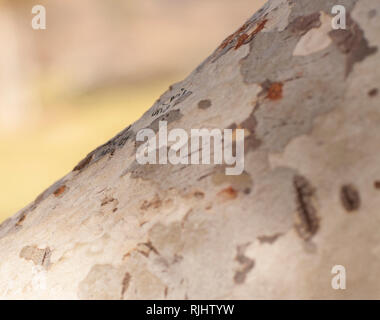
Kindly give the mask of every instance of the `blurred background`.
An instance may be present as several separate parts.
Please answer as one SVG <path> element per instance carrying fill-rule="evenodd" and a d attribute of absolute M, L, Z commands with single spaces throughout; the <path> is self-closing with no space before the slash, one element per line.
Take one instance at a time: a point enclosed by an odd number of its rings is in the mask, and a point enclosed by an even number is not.
<path fill-rule="evenodd" d="M 265 0 L 111 0 L 0 0 L 0 87 L 0 222 L 25 206 L 46 188 L 71 170 L 88 153 L 139 118 L 170 85 L 183 79 L 209 55 L 226 37 L 237 29 L 256 11 L 264 4 Z M 33 16 L 31 10 L 34 5 L 42 5 L 46 8 L 47 30 L 33 30 L 31 26 Z"/>

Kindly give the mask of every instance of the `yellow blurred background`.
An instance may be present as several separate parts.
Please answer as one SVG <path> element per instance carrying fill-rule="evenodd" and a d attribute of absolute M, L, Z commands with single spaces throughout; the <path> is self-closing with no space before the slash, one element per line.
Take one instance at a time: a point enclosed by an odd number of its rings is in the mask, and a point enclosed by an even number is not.
<path fill-rule="evenodd" d="M 139 118 L 172 83 L 181 80 L 206 58 L 226 36 L 233 32 L 263 4 L 263 0 L 42 0 L 2 0 L 0 6 L 0 96 L 0 222 L 25 206 L 46 188 L 71 170 L 85 155 Z M 33 17 L 31 10 L 34 5 L 45 5 L 47 16 L 47 30 L 32 30 L 31 23 Z"/>

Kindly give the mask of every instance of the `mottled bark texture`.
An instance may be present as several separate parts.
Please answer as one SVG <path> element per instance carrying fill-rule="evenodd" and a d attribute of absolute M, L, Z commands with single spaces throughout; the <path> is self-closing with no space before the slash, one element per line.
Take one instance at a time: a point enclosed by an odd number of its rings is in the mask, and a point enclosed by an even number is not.
<path fill-rule="evenodd" d="M 333 0 L 271 0 L 223 44 L 185 80 L 170 87 L 143 117 L 107 143 L 89 154 L 74 170 L 38 197 L 35 202 L 0 226 L 0 294 L 2 298 L 176 299 L 331 298 L 380 298 L 380 61 L 380 2 L 376 0 L 340 0 L 347 10 L 347 30 L 331 30 Z M 241 176 L 226 176 L 221 165 L 137 165 L 135 134 L 142 128 L 158 128 L 159 119 L 167 119 L 169 128 L 242 128 L 246 129 L 245 170 Z M 343 265 L 347 272 L 347 290 L 334 290 L 331 286 L 333 265 Z"/>

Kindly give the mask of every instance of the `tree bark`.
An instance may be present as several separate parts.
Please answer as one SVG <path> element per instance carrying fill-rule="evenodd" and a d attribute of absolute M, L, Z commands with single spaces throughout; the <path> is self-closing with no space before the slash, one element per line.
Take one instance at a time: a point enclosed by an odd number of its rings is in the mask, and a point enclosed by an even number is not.
<path fill-rule="evenodd" d="M 236 32 L 229 37 L 188 78 L 170 87 L 143 117 L 107 143 L 93 151 L 71 172 L 43 193 L 32 203 L 0 226 L 0 294 L 2 298 L 155 299 L 380 298 L 380 235 L 378 231 L 380 220 L 380 111 L 379 107 L 380 59 L 378 48 L 380 44 L 380 4 L 378 0 L 341 0 L 347 11 L 347 30 L 333 30 L 331 25 L 333 0 L 271 0 Z M 240 176 L 226 176 L 222 165 L 139 165 L 136 161 L 136 133 L 143 128 L 157 129 L 159 120 L 168 120 L 168 129 L 182 128 L 189 132 L 193 128 L 243 128 L 245 132 L 245 170 Z M 345 291 L 332 289 L 332 269 L 336 264 L 345 267 L 347 280 Z"/>

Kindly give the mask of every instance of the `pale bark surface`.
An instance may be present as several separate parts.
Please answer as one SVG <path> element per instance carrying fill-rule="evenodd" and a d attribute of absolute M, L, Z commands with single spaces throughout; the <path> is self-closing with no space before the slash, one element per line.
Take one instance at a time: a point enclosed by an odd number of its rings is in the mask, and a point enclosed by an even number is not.
<path fill-rule="evenodd" d="M 141 119 L 104 145 L 95 150 L 70 173 L 46 191 L 33 203 L 0 226 L 0 297 L 5 298 L 178 299 L 331 298 L 380 298 L 380 189 L 380 110 L 378 88 L 380 84 L 380 4 L 378 0 L 344 0 L 348 15 L 348 30 L 332 31 L 330 12 L 335 0 L 271 0 L 238 31 L 230 37 L 199 67 L 185 80 L 172 86 Z M 142 128 L 157 128 L 159 119 L 167 119 L 170 128 L 246 128 L 245 172 L 239 176 L 224 176 L 224 167 L 209 165 L 137 165 L 135 158 L 135 134 Z M 344 265 L 347 271 L 347 290 L 333 290 L 331 286 L 333 265 Z M 157 111 L 168 103 L 170 107 L 163 115 Z"/>

